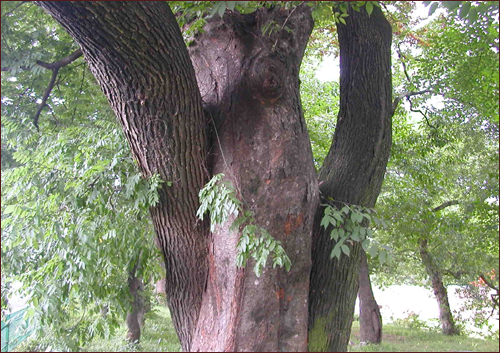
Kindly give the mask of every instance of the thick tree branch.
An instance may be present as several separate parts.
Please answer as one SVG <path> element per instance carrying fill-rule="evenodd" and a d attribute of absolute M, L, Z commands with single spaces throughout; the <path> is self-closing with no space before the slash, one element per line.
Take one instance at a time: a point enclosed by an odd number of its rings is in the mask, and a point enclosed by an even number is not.
<path fill-rule="evenodd" d="M 423 90 L 415 92 L 413 91 L 403 93 L 397 96 L 393 103 L 392 110 L 392 114 L 394 114 L 399 103 L 403 98 L 408 97 L 419 95 L 427 93 L 432 93 L 432 90 L 428 89 L 427 90 Z"/>
<path fill-rule="evenodd" d="M 52 71 L 52 76 L 49 84 L 46 89 L 41 102 L 33 119 L 33 123 L 37 129 L 39 128 L 38 124 L 38 120 L 41 113 L 44 107 L 46 106 L 48 98 L 56 82 L 57 77 L 59 69 L 69 64 L 74 61 L 82 55 L 82 50 L 78 49 L 70 55 L 56 62 L 52 63 L 46 63 L 41 61 L 37 61 L 38 65 Z"/>
<path fill-rule="evenodd" d="M 451 200 L 453 201 L 448 201 L 436 207 L 431 210 L 433 212 L 437 212 L 441 210 L 450 206 L 459 204 L 459 201 L 457 200 Z"/>
<path fill-rule="evenodd" d="M 499 288 L 494 285 L 484 274 L 480 274 L 479 276 L 484 282 L 487 286 L 494 290 L 498 293 L 499 289 Z"/>
<path fill-rule="evenodd" d="M 443 274 L 447 274 L 454 278 L 458 280 L 460 280 L 463 274 L 464 275 L 468 273 L 464 271 L 462 271 L 452 272 L 454 271 L 447 269 L 442 270 Z"/>
<path fill-rule="evenodd" d="M 46 106 L 48 98 L 55 84 L 59 68 L 52 70 L 52 76 L 48 86 L 47 87 L 44 94 L 41 102 L 33 119 L 33 123 L 37 129 L 39 129 L 38 122 L 39 117 L 44 107 Z"/>
<path fill-rule="evenodd" d="M 38 65 L 50 70 L 60 69 L 60 68 L 69 64 L 79 58 L 82 54 L 82 53 L 81 49 L 79 49 L 74 52 L 68 56 L 56 62 L 52 63 L 48 63 L 40 61 L 36 61 Z"/>

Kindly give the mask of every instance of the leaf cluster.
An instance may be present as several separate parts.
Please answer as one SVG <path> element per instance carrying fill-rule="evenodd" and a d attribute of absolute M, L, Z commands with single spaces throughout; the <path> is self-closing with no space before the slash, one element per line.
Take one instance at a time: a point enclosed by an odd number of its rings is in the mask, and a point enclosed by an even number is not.
<path fill-rule="evenodd" d="M 330 237 L 335 243 L 331 253 L 330 258 L 336 257 L 340 260 L 341 254 L 350 255 L 350 249 L 348 245 L 354 241 L 360 243 L 365 251 L 367 251 L 373 259 L 378 255 L 380 264 L 383 264 L 386 260 L 390 261 L 391 257 L 388 246 L 380 245 L 373 239 L 374 231 L 367 226 L 371 221 L 379 228 L 388 228 L 384 220 L 376 216 L 375 210 L 357 205 L 350 205 L 344 204 L 341 210 L 334 205 L 335 200 L 330 200 L 333 204 L 322 204 L 325 208 L 323 217 L 320 225 L 326 229 L 331 228 Z"/>
<path fill-rule="evenodd" d="M 199 194 L 200 206 L 197 212 L 197 217 L 203 221 L 204 214 L 208 212 L 210 216 L 211 231 L 215 232 L 215 226 L 224 224 L 232 215 L 234 219 L 229 229 L 231 231 L 241 231 L 241 235 L 238 242 L 237 247 L 236 265 L 239 267 L 246 267 L 248 260 L 252 257 L 255 261 L 254 270 L 258 278 L 266 266 L 268 256 L 272 254 L 273 268 L 277 266 L 282 267 L 289 271 L 291 266 L 291 262 L 280 242 L 273 237 L 263 228 L 257 225 L 252 212 L 243 210 L 243 203 L 237 198 L 235 189 L 229 181 L 223 181 L 225 175 L 221 173 L 213 176 L 211 180 L 200 190 Z"/>

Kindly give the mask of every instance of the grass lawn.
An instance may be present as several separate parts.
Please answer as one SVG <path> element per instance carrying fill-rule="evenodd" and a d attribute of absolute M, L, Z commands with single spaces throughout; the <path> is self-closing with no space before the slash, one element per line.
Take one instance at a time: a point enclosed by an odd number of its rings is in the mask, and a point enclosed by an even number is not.
<path fill-rule="evenodd" d="M 499 342 L 492 340 L 486 340 L 471 338 L 464 336 L 446 336 L 439 333 L 428 332 L 420 329 L 411 329 L 389 324 L 384 324 L 383 329 L 382 343 L 378 345 L 359 346 L 359 321 L 355 321 L 352 328 L 351 341 L 355 344 L 349 346 L 349 352 L 458 352 L 463 351 L 486 352 L 499 352 Z"/>
<path fill-rule="evenodd" d="M 127 330 L 125 322 L 120 329 L 116 331 L 115 335 L 108 340 L 99 338 L 94 339 L 93 341 L 83 347 L 82 351 L 95 352 L 176 352 L 181 351 L 181 347 L 173 326 L 168 308 L 164 306 L 156 306 L 147 314 L 145 326 L 141 336 L 140 344 L 128 344 L 125 340 Z"/>
<path fill-rule="evenodd" d="M 411 329 L 389 324 L 384 325 L 383 344 L 377 345 L 359 346 L 359 322 L 355 321 L 353 325 L 351 340 L 349 347 L 349 352 L 458 352 L 463 351 L 486 352 L 499 352 L 499 341 L 475 339 L 464 336 L 448 337 L 438 333 L 428 332 L 417 329 Z M 115 336 L 108 340 L 102 339 L 95 339 L 84 347 L 82 351 L 101 352 L 135 352 L 139 351 L 148 352 L 173 352 L 180 351 L 181 348 L 173 327 L 168 309 L 162 306 L 157 306 L 148 314 L 145 327 L 141 337 L 141 341 L 139 345 L 127 344 L 125 340 L 126 332 L 125 324 L 116 332 Z"/>

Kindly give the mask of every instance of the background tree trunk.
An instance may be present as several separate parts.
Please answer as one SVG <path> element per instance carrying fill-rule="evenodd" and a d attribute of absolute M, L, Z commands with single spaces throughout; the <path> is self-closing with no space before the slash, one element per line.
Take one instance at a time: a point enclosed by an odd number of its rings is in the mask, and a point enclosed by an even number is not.
<path fill-rule="evenodd" d="M 275 238 L 280 240 L 292 263 L 291 271 L 272 269 L 269 263 L 259 278 L 253 273 L 254 261 L 250 261 L 245 269 L 236 269 L 235 263 L 239 233 L 227 231 L 230 223 L 216 229 L 212 238 L 208 289 L 203 301 L 197 333 L 193 345 L 193 350 L 208 351 L 305 351 L 307 347 L 307 329 L 311 234 L 315 208 L 318 200 L 317 181 L 308 134 L 301 108 L 298 73 L 303 53 L 313 25 L 309 6 L 302 5 L 293 10 L 278 9 L 263 9 L 251 14 L 243 15 L 228 11 L 221 20 L 217 15 L 207 23 L 204 33 L 197 36 L 193 45 L 189 47 L 210 126 L 213 130 L 211 150 L 213 174 L 222 173 L 235 185 L 247 211 L 252 211 L 258 225 L 266 229 Z M 274 29 L 264 34 L 262 28 L 267 25 Z"/>
<path fill-rule="evenodd" d="M 446 288 L 443 283 L 442 276 L 434 262 L 434 260 L 428 250 L 427 240 L 423 239 L 420 242 L 420 255 L 426 271 L 430 277 L 433 290 L 439 306 L 439 317 L 443 334 L 448 335 L 458 335 L 459 331 L 455 325 L 449 302 Z"/>
<path fill-rule="evenodd" d="M 197 221 L 196 212 L 199 205 L 198 193 L 208 179 L 203 167 L 206 154 L 207 137 L 202 105 L 194 71 L 177 23 L 167 3 L 163 2 L 37 2 L 69 32 L 80 46 L 86 61 L 105 94 L 121 125 L 144 178 L 158 172 L 163 180 L 173 182 L 171 187 L 165 185 L 159 190 L 160 198 L 159 203 L 150 209 L 158 240 L 165 259 L 167 295 L 173 322 L 184 351 L 189 350 L 201 307 L 202 294 L 206 287 L 208 263 L 207 259 L 209 232 L 208 224 Z"/>
<path fill-rule="evenodd" d="M 340 50 L 340 110 L 332 145 L 319 174 L 321 197 L 330 197 L 337 201 L 369 207 L 373 207 L 380 191 L 391 147 L 392 86 L 391 71 L 391 27 L 379 8 L 375 7 L 370 17 L 363 6 L 359 13 L 349 8 L 349 16 L 345 18 L 347 25 L 337 24 Z M 330 258 L 330 253 L 335 243 L 330 238 L 330 228 L 326 231 L 319 225 L 325 209 L 321 206 L 317 209 L 313 235 L 313 265 L 311 274 L 309 331 L 309 351 L 346 351 L 352 324 L 355 302 L 358 289 L 360 254 L 361 247 L 357 242 L 351 245 L 350 257 L 342 256 L 340 260 Z"/>
<path fill-rule="evenodd" d="M 130 292 L 133 298 L 132 306 L 132 310 L 127 314 L 126 321 L 128 331 L 127 334 L 127 339 L 131 342 L 138 343 L 140 339 L 141 331 L 141 315 L 144 309 L 143 304 L 142 293 L 141 288 L 143 285 L 142 281 L 138 278 L 132 275 L 128 282 Z"/>
<path fill-rule="evenodd" d="M 360 253 L 360 259 L 361 257 L 359 276 L 359 289 L 358 293 L 360 314 L 360 341 L 365 342 L 379 344 L 382 340 L 382 319 L 379 307 L 374 297 L 370 279 L 367 258 L 365 251 L 361 248 Z"/>

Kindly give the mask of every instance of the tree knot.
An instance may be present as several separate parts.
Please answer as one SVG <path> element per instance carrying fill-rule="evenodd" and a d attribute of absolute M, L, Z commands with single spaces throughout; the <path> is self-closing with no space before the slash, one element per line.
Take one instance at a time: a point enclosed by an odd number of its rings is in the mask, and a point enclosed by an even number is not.
<path fill-rule="evenodd" d="M 284 89 L 284 82 L 286 79 L 285 65 L 276 57 L 265 56 L 257 58 L 253 63 L 249 71 L 249 85 L 254 97 L 258 98 L 261 102 L 273 103 L 282 96 Z"/>

